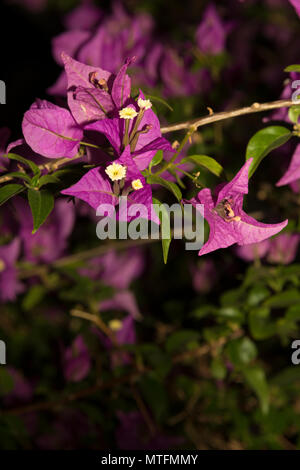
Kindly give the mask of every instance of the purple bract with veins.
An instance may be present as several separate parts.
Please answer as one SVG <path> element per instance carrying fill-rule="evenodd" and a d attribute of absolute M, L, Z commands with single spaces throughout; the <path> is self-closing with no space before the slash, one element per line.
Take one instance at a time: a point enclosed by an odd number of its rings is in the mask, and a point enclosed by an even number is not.
<path fill-rule="evenodd" d="M 76 197 L 86 202 L 96 210 L 102 204 L 109 204 L 115 206 L 119 205 L 119 196 L 127 196 L 128 214 L 130 211 L 130 207 L 134 204 L 142 204 L 145 210 L 142 216 L 159 224 L 159 219 L 154 210 L 152 204 L 152 192 L 151 187 L 140 172 L 130 152 L 129 146 L 127 146 L 119 159 L 116 160 L 104 168 L 97 167 L 89 171 L 74 185 L 62 191 L 62 194 Z M 126 214 L 124 205 L 120 205 L 119 210 L 119 220 L 125 221 L 130 221 L 140 216 Z"/>
<path fill-rule="evenodd" d="M 83 124 L 116 115 L 118 110 L 125 105 L 130 96 L 131 88 L 131 81 L 126 72 L 128 67 L 135 58 L 128 59 L 115 76 L 108 71 L 92 66 L 86 65 L 71 58 L 70 56 L 63 52 L 61 56 L 64 64 L 67 77 L 68 99 L 68 104 L 74 118 L 78 124 Z"/>
<path fill-rule="evenodd" d="M 161 134 L 159 121 L 156 115 L 151 108 L 151 102 L 145 98 L 141 90 L 137 102 L 131 100 L 130 104 L 119 111 L 119 117 L 112 119 L 103 119 L 85 126 L 85 129 L 90 130 L 97 131 L 104 134 L 111 144 L 114 149 L 117 156 L 121 155 L 125 146 L 129 144 L 131 153 L 138 168 L 142 170 L 147 167 L 158 150 L 163 150 L 175 152 L 171 145 Z"/>
<path fill-rule="evenodd" d="M 47 158 L 74 157 L 78 152 L 83 133 L 82 129 L 77 125 L 71 113 L 66 109 L 55 105 L 45 100 L 37 100 L 25 114 L 23 119 L 22 126 L 23 133 L 26 143 L 37 153 Z"/>
<path fill-rule="evenodd" d="M 236 243 L 239 245 L 245 245 L 260 242 L 280 232 L 287 224 L 288 220 L 275 224 L 266 224 L 259 222 L 245 213 L 242 208 L 244 195 L 248 193 L 248 171 L 253 159 L 251 157 L 244 165 L 231 182 L 224 185 L 218 191 L 215 199 L 213 199 L 210 189 L 206 188 L 200 191 L 196 197 L 189 201 L 194 205 L 199 204 L 203 204 L 204 208 L 204 217 L 210 225 L 210 231 L 208 240 L 203 246 L 199 252 L 200 256 L 219 249 L 228 247 Z"/>

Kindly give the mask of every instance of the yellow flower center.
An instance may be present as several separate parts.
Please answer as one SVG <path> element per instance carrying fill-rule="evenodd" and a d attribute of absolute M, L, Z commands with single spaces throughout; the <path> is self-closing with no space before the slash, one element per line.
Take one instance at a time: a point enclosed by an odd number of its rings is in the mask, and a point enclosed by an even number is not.
<path fill-rule="evenodd" d="M 149 99 L 145 99 L 139 98 L 138 101 L 138 105 L 141 109 L 145 109 L 146 110 L 151 108 L 152 106 L 152 104 L 150 100 Z"/>
<path fill-rule="evenodd" d="M 0 260 L 0 272 L 4 271 L 6 266 L 4 261 L 1 259 Z"/>
<path fill-rule="evenodd" d="M 108 326 L 109 324 L 109 328 L 113 331 L 119 331 L 122 327 L 123 325 L 121 320 L 117 319 L 112 319 L 114 320 L 109 321 Z"/>
<path fill-rule="evenodd" d="M 134 119 L 137 115 L 138 114 L 136 110 L 131 107 L 128 106 L 120 110 L 119 113 L 120 118 L 125 119 Z"/>
<path fill-rule="evenodd" d="M 126 167 L 120 164 L 116 163 L 113 163 L 107 167 L 105 171 L 106 173 L 112 181 L 116 181 L 125 178 L 126 174 Z"/>
<path fill-rule="evenodd" d="M 133 189 L 136 190 L 142 189 L 143 187 L 143 185 L 140 179 L 135 179 L 137 180 L 133 180 L 131 184 Z"/>

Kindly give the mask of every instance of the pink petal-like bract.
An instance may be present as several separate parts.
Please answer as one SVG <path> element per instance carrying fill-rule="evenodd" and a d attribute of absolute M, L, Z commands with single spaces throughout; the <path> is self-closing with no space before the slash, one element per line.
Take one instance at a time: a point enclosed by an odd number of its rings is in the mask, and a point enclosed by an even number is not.
<path fill-rule="evenodd" d="M 38 101 L 25 113 L 22 124 L 23 134 L 27 144 L 37 153 L 48 158 L 56 158 L 65 157 L 72 158 L 77 154 L 83 134 L 81 128 L 77 125 L 69 111 L 46 101 Z"/>

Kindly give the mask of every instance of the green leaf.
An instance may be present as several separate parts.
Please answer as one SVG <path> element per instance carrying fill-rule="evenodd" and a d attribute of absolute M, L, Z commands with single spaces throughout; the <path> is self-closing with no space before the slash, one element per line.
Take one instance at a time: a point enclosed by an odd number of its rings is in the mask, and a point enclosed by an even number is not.
<path fill-rule="evenodd" d="M 246 160 L 253 157 L 253 161 L 250 167 L 249 172 L 249 178 L 252 176 L 263 159 L 273 150 L 279 147 L 285 143 L 291 138 L 292 134 L 290 130 L 282 126 L 269 126 L 257 132 L 250 140 L 247 147 L 246 152 Z"/>
<path fill-rule="evenodd" d="M 142 377 L 139 383 L 139 388 L 141 389 L 143 397 L 153 413 L 157 421 L 161 421 L 165 416 L 168 409 L 168 397 L 163 383 L 153 378 L 149 376 Z"/>
<path fill-rule="evenodd" d="M 152 175 L 147 178 L 147 183 L 150 184 L 158 184 L 164 187 L 174 194 L 175 196 L 178 200 L 180 202 L 182 198 L 182 194 L 180 189 L 179 188 L 175 183 L 165 180 L 158 176 Z"/>
<path fill-rule="evenodd" d="M 275 295 L 265 301 L 264 304 L 266 307 L 277 308 L 281 308 L 290 306 L 295 304 L 299 304 L 300 302 L 300 293 L 298 290 L 294 289 L 290 289 L 286 291 Z"/>
<path fill-rule="evenodd" d="M 197 331 L 185 329 L 185 330 L 178 331 L 170 335 L 167 340 L 165 345 L 167 353 L 172 353 L 179 350 L 183 348 L 187 345 L 187 343 L 195 342 L 199 338 L 199 334 Z"/>
<path fill-rule="evenodd" d="M 205 168 L 215 175 L 219 177 L 223 172 L 224 171 L 222 166 L 213 158 L 205 155 L 194 155 L 183 158 L 180 163 L 192 162 L 196 164 Z"/>
<path fill-rule="evenodd" d="M 229 357 L 233 364 L 238 366 L 242 366 L 249 363 L 256 358 L 257 354 L 257 349 L 255 344 L 249 337 L 245 337 L 230 341 L 226 347 L 226 351 Z"/>
<path fill-rule="evenodd" d="M 13 160 L 15 160 L 19 162 L 25 164 L 23 165 L 29 166 L 32 171 L 34 175 L 40 175 L 41 172 L 39 168 L 35 163 L 30 160 L 26 159 L 25 158 L 13 153 L 9 153 L 5 155 L 2 156 Z"/>
<path fill-rule="evenodd" d="M 267 414 L 269 410 L 269 388 L 266 380 L 265 373 L 263 369 L 257 366 L 253 366 L 253 367 L 245 369 L 243 371 L 244 376 L 249 386 L 253 389 L 257 396 L 259 400 L 261 409 L 263 414 Z"/>
<path fill-rule="evenodd" d="M 276 333 L 276 325 L 270 321 L 270 310 L 265 307 L 261 307 L 252 310 L 249 314 L 249 320 L 248 318 L 249 328 L 250 332 L 253 338 L 257 340 L 261 340 L 266 339 L 272 336 Z"/>
<path fill-rule="evenodd" d="M 296 106 L 291 106 L 288 111 L 288 114 L 290 121 L 296 124 L 298 124 L 298 122 L 300 114 L 300 106 L 298 105 L 294 105 Z"/>
<path fill-rule="evenodd" d="M 161 150 L 159 150 L 154 156 L 151 162 L 150 163 L 149 167 L 150 173 L 152 168 L 153 167 L 157 165 L 162 162 L 163 156 L 163 151 Z"/>
<path fill-rule="evenodd" d="M 247 302 L 251 307 L 253 307 L 257 306 L 270 295 L 270 291 L 267 288 L 262 285 L 256 285 L 251 289 L 248 295 Z"/>
<path fill-rule="evenodd" d="M 300 72 L 300 65 L 298 64 L 293 64 L 289 66 L 288 66 L 283 70 L 286 72 Z"/>
<path fill-rule="evenodd" d="M 212 360 L 211 365 L 211 371 L 214 378 L 218 380 L 222 380 L 225 378 L 227 371 L 226 367 L 225 367 L 224 363 L 221 358 L 217 357 L 216 357 Z"/>
<path fill-rule="evenodd" d="M 230 306 L 225 306 L 227 307 L 222 307 L 216 311 L 216 315 L 228 320 L 242 322 L 244 318 L 244 314 L 241 310 L 241 309 L 236 307 Z"/>
<path fill-rule="evenodd" d="M 44 175 L 39 179 L 38 184 L 39 188 L 47 184 L 59 183 L 60 181 L 56 174 L 50 175 L 51 174 L 47 174 L 45 175 Z"/>
<path fill-rule="evenodd" d="M 4 204 L 6 202 L 12 197 L 16 195 L 25 190 L 25 188 L 23 185 L 17 184 L 8 184 L 6 185 L 1 187 L 0 190 L 0 205 Z"/>
<path fill-rule="evenodd" d="M 40 190 L 40 191 L 32 189 L 28 189 L 28 198 L 33 218 L 33 229 L 32 233 L 35 233 L 39 228 L 45 221 L 52 210 L 54 206 L 54 199 L 53 195 L 49 192 L 45 190 Z"/>
<path fill-rule="evenodd" d="M 33 309 L 35 306 L 39 304 L 47 292 L 45 287 L 41 285 L 37 284 L 31 287 L 26 294 L 22 302 L 22 307 L 25 311 L 29 311 Z"/>
<path fill-rule="evenodd" d="M 159 205 L 160 211 L 157 215 L 158 215 L 161 223 L 162 225 L 164 222 L 162 221 L 166 221 L 165 223 L 168 223 L 170 228 L 170 221 L 169 214 L 164 205 L 157 199 L 153 198 L 153 203 L 157 205 Z M 170 230 L 170 234 L 169 238 L 162 238 L 162 244 L 163 258 L 165 265 L 167 262 L 170 244 L 172 239 L 171 232 Z"/>
<path fill-rule="evenodd" d="M 31 179 L 27 174 L 20 172 L 10 172 L 12 173 L 7 173 L 3 176 L 11 178 L 21 179 L 25 181 L 30 184 L 32 180 Z"/>

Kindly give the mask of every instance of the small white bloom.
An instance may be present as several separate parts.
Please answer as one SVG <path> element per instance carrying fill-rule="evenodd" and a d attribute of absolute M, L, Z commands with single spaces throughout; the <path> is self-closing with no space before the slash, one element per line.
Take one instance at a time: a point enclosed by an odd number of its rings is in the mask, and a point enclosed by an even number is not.
<path fill-rule="evenodd" d="M 128 106 L 120 110 L 119 113 L 120 118 L 125 119 L 134 119 L 137 115 L 138 114 L 136 110 L 131 107 Z"/>
<path fill-rule="evenodd" d="M 141 109 L 145 109 L 146 110 L 151 108 L 152 106 L 152 104 L 150 100 L 149 99 L 145 99 L 139 98 L 138 101 L 138 105 Z"/>
<path fill-rule="evenodd" d="M 120 164 L 113 162 L 112 164 L 107 167 L 105 171 L 106 173 L 112 181 L 117 181 L 122 179 L 125 178 L 126 174 L 126 167 Z"/>
<path fill-rule="evenodd" d="M 136 190 L 142 189 L 143 187 L 143 185 L 140 179 L 136 179 L 134 180 L 133 180 L 131 184 L 133 189 Z"/>

